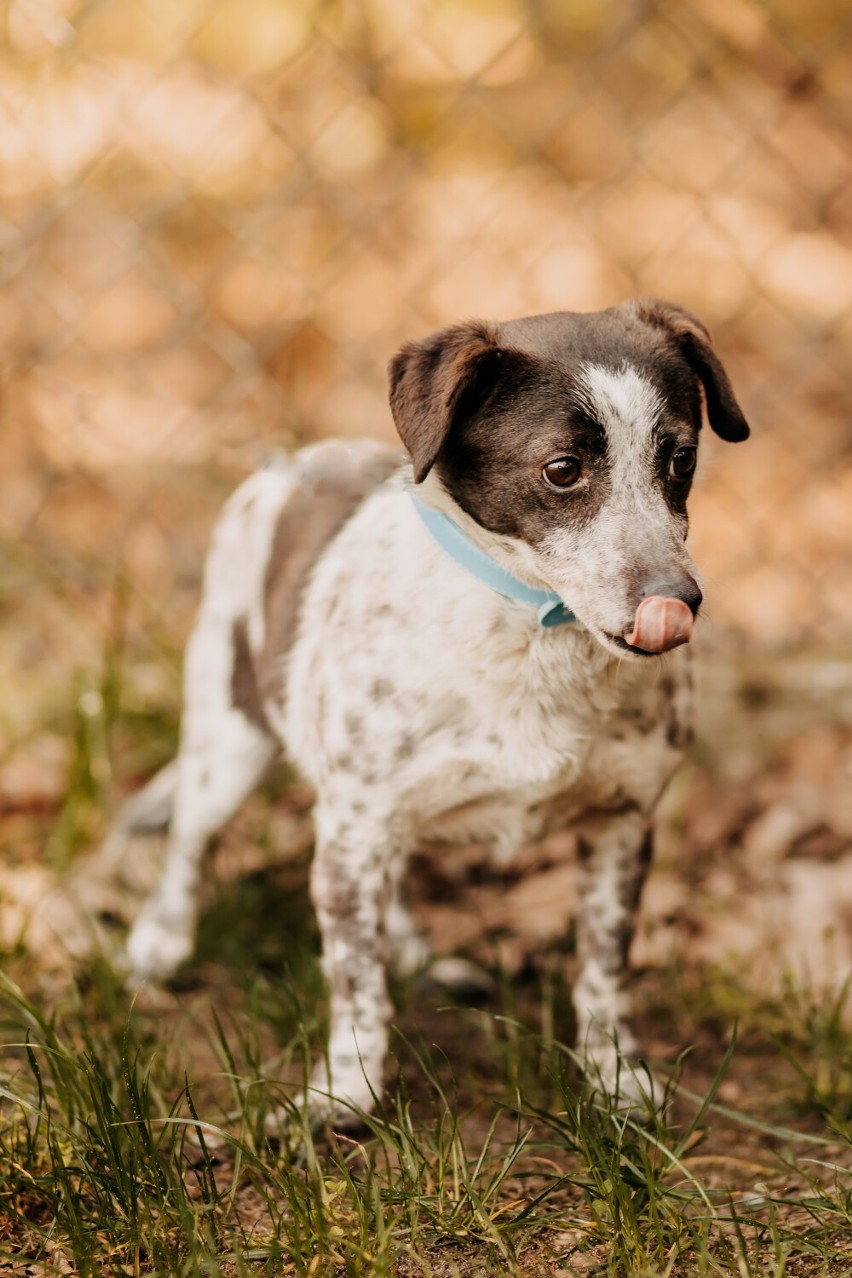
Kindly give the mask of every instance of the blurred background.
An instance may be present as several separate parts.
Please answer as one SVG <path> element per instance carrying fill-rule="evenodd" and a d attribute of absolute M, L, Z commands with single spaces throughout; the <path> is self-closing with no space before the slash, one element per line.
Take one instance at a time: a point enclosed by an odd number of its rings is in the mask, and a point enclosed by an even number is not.
<path fill-rule="evenodd" d="M 780 861 L 830 867 L 824 894 L 842 913 L 825 923 L 823 896 L 813 906 L 814 926 L 849 944 L 852 759 L 852 366 L 852 14 L 840 0 L 266 0 L 3 0 L 0 81 L 0 367 L 4 391 L 0 437 L 0 827 L 5 860 L 28 873 L 45 848 L 56 865 L 98 837 L 115 786 L 147 773 L 174 745 L 180 650 L 193 616 L 208 529 L 226 492 L 273 448 L 335 433 L 394 437 L 383 378 L 386 361 L 401 342 L 461 317 L 507 318 L 540 310 L 604 308 L 634 294 L 661 294 L 693 308 L 709 325 L 755 433 L 748 445 L 730 447 L 706 433 L 701 479 L 692 500 L 693 542 L 709 596 L 700 638 L 710 668 L 704 751 L 682 785 L 678 835 L 709 864 L 735 847 L 777 875 Z M 804 891 L 795 876 L 784 890 L 794 914 Z"/>

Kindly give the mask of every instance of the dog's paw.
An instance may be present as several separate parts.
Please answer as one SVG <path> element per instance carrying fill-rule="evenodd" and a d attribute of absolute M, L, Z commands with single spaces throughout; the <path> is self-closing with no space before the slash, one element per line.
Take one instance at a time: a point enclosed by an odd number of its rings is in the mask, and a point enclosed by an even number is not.
<path fill-rule="evenodd" d="M 584 1062 L 584 1070 L 587 1082 L 592 1089 L 605 1095 L 616 1110 L 627 1111 L 640 1119 L 660 1110 L 665 1104 L 663 1088 L 647 1066 L 633 1057 L 625 1056 L 613 1043 L 587 1052 Z"/>
<path fill-rule="evenodd" d="M 336 1067 L 333 1062 L 330 1073 L 324 1062 L 315 1069 L 304 1100 L 307 1112 L 313 1124 L 329 1124 L 343 1130 L 350 1130 L 362 1126 L 364 1118 L 374 1110 L 381 1088 L 381 1061 L 373 1062 L 372 1071 L 363 1059 L 352 1060 L 348 1058 Z M 372 1085 L 371 1076 L 379 1079 L 378 1085 Z"/>
<path fill-rule="evenodd" d="M 192 929 L 163 914 L 155 902 L 144 908 L 131 929 L 125 948 L 123 966 L 127 985 L 134 988 L 148 981 L 161 982 L 167 980 L 192 953 L 193 945 Z"/>
<path fill-rule="evenodd" d="M 338 1132 L 355 1132 L 363 1130 L 375 1103 L 375 1097 L 361 1077 L 360 1087 L 349 1087 L 345 1095 L 335 1095 L 330 1089 L 325 1071 L 318 1070 L 308 1087 L 296 1093 L 290 1101 L 271 1110 L 264 1121 L 267 1137 L 286 1149 L 295 1150 L 305 1143 L 307 1131 L 316 1132 L 328 1128 Z"/>

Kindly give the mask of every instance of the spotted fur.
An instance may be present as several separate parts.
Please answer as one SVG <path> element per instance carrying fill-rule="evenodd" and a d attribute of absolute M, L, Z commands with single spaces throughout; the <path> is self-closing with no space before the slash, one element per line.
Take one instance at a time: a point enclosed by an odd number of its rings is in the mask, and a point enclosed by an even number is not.
<path fill-rule="evenodd" d="M 316 849 L 311 881 L 331 999 L 330 1043 L 313 1080 L 312 1104 L 338 1117 L 350 1106 L 369 1109 L 381 1085 L 391 1011 L 384 974 L 394 954 L 410 964 L 423 956 L 401 904 L 400 885 L 409 852 L 425 841 L 487 841 L 505 859 L 529 840 L 571 825 L 580 831 L 578 973 L 574 991 L 579 1046 L 605 1085 L 615 1086 L 618 1046 L 633 1048 L 624 985 L 636 907 L 650 857 L 652 811 L 690 736 L 688 654 L 684 648 L 653 657 L 625 643 L 638 607 L 649 594 L 681 599 L 696 613 L 701 589 L 685 544 L 687 482 L 672 474 L 671 457 L 697 443 L 703 390 L 711 426 L 725 439 L 743 439 L 748 429 L 704 329 L 692 315 L 666 303 L 645 301 L 589 316 L 558 314 L 498 325 L 462 324 L 404 348 L 390 365 L 391 407 L 412 464 L 399 466 L 376 444 L 332 442 L 314 446 L 247 480 L 225 509 L 213 538 L 200 614 L 187 654 L 182 740 L 176 768 L 150 786 L 151 805 L 174 793 L 165 874 L 128 938 L 128 961 L 134 980 L 167 977 L 191 951 L 200 860 L 208 839 L 233 813 L 281 750 L 316 789 Z M 408 497 L 414 483 L 422 500 L 450 515 L 492 558 L 531 585 L 556 591 L 577 616 L 577 624 L 544 630 L 532 611 L 473 579 L 432 540 Z M 555 491 L 543 482 L 543 466 L 564 455 L 576 460 L 582 475 L 568 491 Z M 124 831 L 144 819 L 145 802 L 138 798 Z"/>

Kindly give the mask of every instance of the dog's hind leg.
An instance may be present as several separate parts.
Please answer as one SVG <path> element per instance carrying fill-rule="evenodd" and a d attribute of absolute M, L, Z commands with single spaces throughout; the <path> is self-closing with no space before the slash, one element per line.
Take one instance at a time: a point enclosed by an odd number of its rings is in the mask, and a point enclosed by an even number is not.
<path fill-rule="evenodd" d="M 130 982 L 167 978 L 192 951 L 197 913 L 197 896 L 202 858 L 210 839 L 222 828 L 258 783 L 279 749 L 277 741 L 262 727 L 252 721 L 228 698 L 234 644 L 226 625 L 199 624 L 187 649 L 185 673 L 185 703 L 180 750 L 175 765 L 174 801 L 166 857 L 159 884 L 142 909 L 132 929 L 126 946 Z"/>
<path fill-rule="evenodd" d="M 173 812 L 178 772 L 176 758 L 155 773 L 141 790 L 123 803 L 101 847 L 98 855 L 103 868 L 109 871 L 118 868 L 134 835 L 160 833 L 168 828 Z"/>

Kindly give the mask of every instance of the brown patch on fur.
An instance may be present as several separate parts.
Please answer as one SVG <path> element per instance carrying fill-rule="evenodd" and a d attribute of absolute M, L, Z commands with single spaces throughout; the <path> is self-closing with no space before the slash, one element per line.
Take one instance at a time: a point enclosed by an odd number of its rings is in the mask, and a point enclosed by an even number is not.
<path fill-rule="evenodd" d="M 360 739 L 364 730 L 364 722 L 361 716 L 352 711 L 348 711 L 345 716 L 345 727 L 350 737 L 357 743 Z"/>
<path fill-rule="evenodd" d="M 251 721 L 269 730 L 263 707 L 268 700 L 281 700 L 284 664 L 295 637 L 304 590 L 320 553 L 339 531 L 365 498 L 399 466 L 400 458 L 396 452 L 376 450 L 363 457 L 344 446 L 329 447 L 305 466 L 299 487 L 287 499 L 277 519 L 264 582 L 265 641 L 261 650 L 252 654 L 244 621 L 234 627 L 234 664 L 232 678 L 232 701 Z"/>
<path fill-rule="evenodd" d="M 233 662 L 231 682 L 231 702 L 233 707 L 241 711 L 249 721 L 265 732 L 270 731 L 257 684 L 256 672 L 249 645 L 246 618 L 242 617 L 234 622 L 232 633 L 233 653 Z"/>
<path fill-rule="evenodd" d="M 666 736 L 667 742 L 672 749 L 685 750 L 694 742 L 694 732 L 690 724 L 684 722 L 673 712 L 666 724 Z"/>
<path fill-rule="evenodd" d="M 372 700 L 377 701 L 384 700 L 393 695 L 394 690 L 394 686 L 392 682 L 382 677 L 373 680 L 370 690 L 370 696 Z"/>

